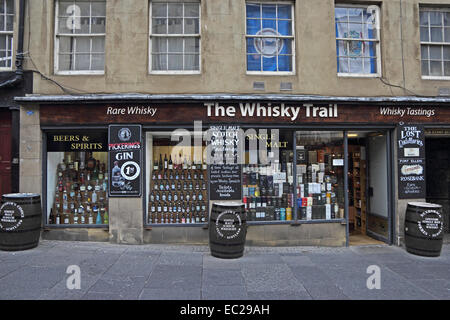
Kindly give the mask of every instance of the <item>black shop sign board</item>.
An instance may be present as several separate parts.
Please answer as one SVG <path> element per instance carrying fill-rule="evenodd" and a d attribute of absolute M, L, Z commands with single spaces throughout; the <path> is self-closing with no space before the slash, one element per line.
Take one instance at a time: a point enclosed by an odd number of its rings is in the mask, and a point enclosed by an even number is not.
<path fill-rule="evenodd" d="M 422 125 L 408 124 L 398 126 L 397 142 L 398 154 L 398 195 L 399 199 L 417 199 L 426 197 L 426 186 L 425 163 L 425 132 Z"/>
<path fill-rule="evenodd" d="M 141 125 L 109 125 L 108 132 L 108 145 L 109 171 L 109 197 L 140 197 L 142 193 L 142 177 L 143 173 L 142 166 L 142 129 Z"/>
<path fill-rule="evenodd" d="M 210 200 L 241 200 L 242 196 L 242 190 L 241 165 L 238 160 L 238 147 L 239 141 L 238 126 L 228 126 L 214 126 L 210 127 L 211 141 L 211 157 L 208 161 L 210 192 Z M 218 154 L 218 158 L 222 158 L 222 161 L 216 161 Z"/>

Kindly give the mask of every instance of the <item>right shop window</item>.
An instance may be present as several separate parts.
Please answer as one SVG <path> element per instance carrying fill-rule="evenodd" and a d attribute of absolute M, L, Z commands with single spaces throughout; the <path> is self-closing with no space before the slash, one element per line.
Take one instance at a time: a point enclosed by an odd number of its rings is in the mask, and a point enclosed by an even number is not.
<path fill-rule="evenodd" d="M 344 147 L 344 133 L 341 131 L 298 131 L 296 134 L 296 172 L 297 220 L 336 219 L 341 219 L 345 217 L 344 212 L 344 200 L 345 196 L 344 183 L 345 176 L 344 165 L 345 158 Z"/>

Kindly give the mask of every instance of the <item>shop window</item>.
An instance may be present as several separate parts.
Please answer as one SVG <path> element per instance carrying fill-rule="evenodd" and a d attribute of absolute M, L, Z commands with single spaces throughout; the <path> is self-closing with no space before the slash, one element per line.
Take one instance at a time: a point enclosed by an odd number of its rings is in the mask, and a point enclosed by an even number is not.
<path fill-rule="evenodd" d="M 148 190 L 146 223 L 155 225 L 162 224 L 200 224 L 208 222 L 208 177 L 206 161 L 204 157 L 206 145 L 192 147 L 191 143 L 179 145 L 178 139 L 172 140 L 172 133 L 159 132 L 147 133 L 147 157 L 151 159 L 148 163 L 147 172 Z M 186 130 L 187 137 L 183 136 L 183 143 L 187 143 L 191 136 Z"/>
<path fill-rule="evenodd" d="M 297 217 L 299 220 L 332 219 L 341 219 L 345 218 L 344 211 L 344 200 L 345 196 L 344 183 L 346 176 L 344 173 L 344 149 L 343 145 L 344 137 L 343 132 L 327 131 L 300 131 L 296 133 L 296 159 Z"/>
<path fill-rule="evenodd" d="M 337 69 L 338 75 L 349 76 L 378 76 L 381 74 L 380 69 L 380 45 L 379 41 L 380 37 L 379 30 L 379 7 L 374 5 L 366 6 L 360 6 L 340 5 L 335 7 L 336 46 L 337 62 Z"/>
<path fill-rule="evenodd" d="M 422 8 L 420 10 L 420 24 L 421 64 L 422 76 L 425 78 L 431 78 L 436 77 L 441 78 L 446 77 L 450 77 L 450 9 Z"/>
<path fill-rule="evenodd" d="M 105 52 L 105 34 L 106 12 L 106 1 L 92 1 L 82 0 L 62 1 L 56 1 L 55 52 L 55 72 L 62 74 L 104 74 Z"/>
<path fill-rule="evenodd" d="M 176 2 L 164 2 L 152 1 L 151 5 L 150 46 L 150 63 L 152 72 L 168 72 L 197 73 L 200 69 L 200 2 L 188 2 L 184 3 Z"/>
<path fill-rule="evenodd" d="M 86 227 L 95 225 L 100 226 L 108 225 L 109 220 L 108 203 L 108 190 L 107 145 L 107 133 L 98 133 L 86 131 L 80 132 L 73 131 L 67 132 L 48 133 L 47 138 L 47 224 L 53 226 L 58 225 Z"/>
<path fill-rule="evenodd" d="M 294 46 L 294 34 L 293 5 L 289 3 L 258 3 L 248 2 L 246 5 L 246 38 L 247 72 L 251 73 L 255 72 L 259 73 L 263 72 L 274 73 L 293 72 Z"/>
<path fill-rule="evenodd" d="M 12 65 L 13 33 L 14 9 L 14 0 L 0 0 L 0 69 L 11 69 Z"/>
<path fill-rule="evenodd" d="M 245 132 L 246 144 L 245 160 L 242 171 L 243 195 L 243 201 L 245 205 L 248 221 L 288 221 L 294 219 L 294 198 L 293 153 L 292 132 L 282 130 L 274 129 L 272 130 L 249 130 Z"/>

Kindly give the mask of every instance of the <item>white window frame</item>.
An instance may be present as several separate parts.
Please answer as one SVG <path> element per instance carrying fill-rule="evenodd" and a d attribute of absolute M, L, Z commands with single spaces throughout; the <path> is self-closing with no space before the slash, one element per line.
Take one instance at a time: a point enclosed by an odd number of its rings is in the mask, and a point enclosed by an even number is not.
<path fill-rule="evenodd" d="M 261 1 L 245 1 L 244 19 L 245 23 L 245 66 L 247 75 L 272 75 L 276 76 L 289 75 L 295 75 L 296 65 L 296 53 L 295 30 L 295 11 L 294 9 L 295 5 L 295 1 L 277 1 L 279 2 L 259 0 Z M 255 38 L 255 35 L 249 35 L 247 32 L 247 4 L 262 4 L 285 5 L 289 4 L 291 7 L 291 36 L 282 36 L 276 37 L 282 39 L 292 39 L 291 50 L 292 50 L 291 57 L 292 71 L 248 71 L 247 58 L 248 55 L 247 50 L 247 38 Z M 265 37 L 269 38 L 273 38 L 273 36 L 258 36 L 260 39 Z"/>
<path fill-rule="evenodd" d="M 2 35 L 6 35 L 5 46 L 6 44 L 6 53 L 8 50 L 8 46 L 11 52 L 11 56 L 6 57 L 3 59 L 7 60 L 10 60 L 11 67 L 0 67 L 1 72 L 2 71 L 10 71 L 12 70 L 14 65 L 13 61 L 14 53 L 14 28 L 15 22 L 13 17 L 13 29 L 9 31 L 0 31 L 1 36 Z M 13 9 L 13 14 L 7 14 L 6 7 L 6 0 L 0 0 L 4 2 L 5 11 L 4 18 L 5 16 L 4 22 L 5 28 L 6 30 L 7 19 L 5 18 L 9 15 L 15 16 L 15 12 L 14 8 L 15 6 L 15 2 L 14 0 L 12 1 Z M 10 42 L 8 42 L 8 36 L 12 37 Z"/>
<path fill-rule="evenodd" d="M 428 24 L 429 41 L 424 41 L 420 40 L 421 25 L 420 22 L 420 14 L 422 10 L 427 11 L 448 12 L 450 13 L 450 7 L 423 7 L 419 7 L 418 13 L 419 29 L 420 52 L 421 57 L 420 58 L 420 68 L 421 78 L 424 80 L 442 80 L 446 81 L 450 80 L 450 76 L 438 76 L 422 75 L 422 45 L 433 46 L 441 46 L 442 49 L 445 45 L 450 47 L 450 42 L 432 42 L 431 39 L 431 33 L 430 35 L 431 29 L 430 24 Z M 431 59 L 428 53 L 428 66 L 430 71 L 430 66 L 429 62 Z M 441 62 L 443 62 L 443 53 Z M 441 26 L 444 27 L 444 25 Z"/>
<path fill-rule="evenodd" d="M 372 39 L 365 39 L 343 38 L 339 38 L 335 36 L 335 42 L 341 40 L 345 41 L 349 41 L 374 42 L 376 45 L 377 73 L 351 73 L 337 72 L 337 77 L 348 77 L 373 78 L 377 78 L 381 77 L 382 73 L 381 65 L 381 35 L 380 28 L 381 30 L 380 10 L 380 6 L 376 5 L 368 5 L 346 4 L 335 4 L 335 8 L 359 8 L 366 9 L 371 6 L 377 9 L 375 10 L 376 28 L 376 40 Z M 334 30 L 336 34 L 335 12 L 333 11 L 334 26 Z M 337 52 L 335 50 L 335 58 L 338 59 Z M 336 70 L 338 66 L 338 61 L 336 61 Z"/>
<path fill-rule="evenodd" d="M 149 74 L 158 75 L 196 75 L 201 74 L 202 66 L 202 58 L 201 47 L 202 49 L 201 32 L 202 28 L 201 19 L 202 10 L 201 1 L 189 0 L 183 1 L 159 0 L 150 0 L 149 11 L 149 35 L 148 39 L 149 43 L 149 54 L 148 58 L 149 68 Z M 169 38 L 197 38 L 199 41 L 199 70 L 152 70 L 152 37 Z M 152 13 L 153 3 L 197 3 L 199 7 L 199 34 L 153 34 L 152 31 L 152 22 L 153 24 Z M 184 63 L 184 56 L 185 52 L 183 47 L 183 65 Z M 182 19 L 184 20 L 184 6 L 183 4 L 183 15 Z M 182 25 L 184 31 L 184 21 Z"/>
<path fill-rule="evenodd" d="M 80 34 L 74 34 L 70 33 L 68 34 L 62 33 L 58 33 L 59 17 L 58 18 L 59 8 L 59 2 L 62 0 L 55 0 L 55 20 L 54 43 L 55 44 L 54 51 L 54 74 L 59 75 L 105 75 L 106 59 L 106 29 L 104 33 Z M 105 39 L 104 66 L 103 70 L 58 70 L 59 62 L 59 37 L 104 37 Z M 91 46 L 90 51 L 92 51 L 92 41 Z M 105 0 L 105 7 L 107 3 Z M 106 13 L 105 15 L 105 22 L 106 20 Z M 92 62 L 90 59 L 90 63 Z"/>

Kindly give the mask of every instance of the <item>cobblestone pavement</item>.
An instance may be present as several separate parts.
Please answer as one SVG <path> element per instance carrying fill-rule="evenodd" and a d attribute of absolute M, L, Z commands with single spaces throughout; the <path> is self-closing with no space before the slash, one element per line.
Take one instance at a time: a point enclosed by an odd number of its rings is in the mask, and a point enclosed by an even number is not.
<path fill-rule="evenodd" d="M 85 300 L 100 299 L 114 300 L 118 299 L 171 300 L 233 300 L 260 299 L 275 300 L 332 299 L 450 299 L 450 245 L 445 243 L 440 257 L 428 258 L 412 255 L 400 247 L 383 245 L 333 248 L 325 247 L 246 247 L 243 258 L 228 260 L 219 259 L 211 256 L 208 246 L 167 245 L 146 245 L 136 246 L 89 242 L 47 241 L 43 240 L 37 248 L 25 251 L 11 252 L 0 251 L 0 299 L 81 299 Z M 380 273 L 380 289 L 367 289 L 368 278 L 377 275 L 368 272 L 368 266 L 378 265 Z M 75 274 L 67 273 L 67 267 L 74 264 L 80 268 L 81 288 L 69 290 L 66 283 L 77 284 L 73 281 Z M 368 283 L 376 284 L 375 280 Z"/>

